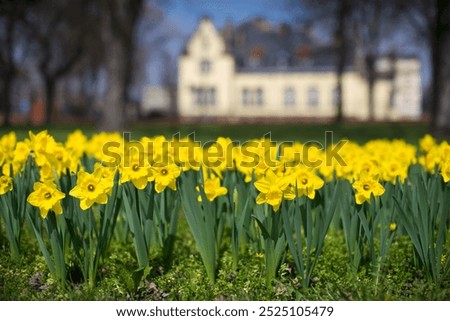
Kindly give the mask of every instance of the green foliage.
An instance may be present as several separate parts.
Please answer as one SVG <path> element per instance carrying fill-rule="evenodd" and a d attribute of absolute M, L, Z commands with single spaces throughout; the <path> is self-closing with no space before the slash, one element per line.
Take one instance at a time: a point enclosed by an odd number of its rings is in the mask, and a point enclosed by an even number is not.
<path fill-rule="evenodd" d="M 449 258 L 450 250 L 446 245 L 448 237 L 450 220 L 450 190 L 438 175 L 426 173 L 422 167 L 416 166 L 412 166 L 410 171 L 408 184 L 400 185 L 401 191 L 400 195 L 395 198 L 401 224 L 414 245 L 414 255 L 428 277 L 438 284 L 449 274 L 450 270 Z"/>
<path fill-rule="evenodd" d="M 407 236 L 395 236 L 386 262 L 384 272 L 377 285 L 373 281 L 369 262 L 364 262 L 359 272 L 355 274 L 349 264 L 343 233 L 332 229 L 327 235 L 322 254 L 319 258 L 311 278 L 311 284 L 309 288 L 302 287 L 300 275 L 293 268 L 292 257 L 288 256 L 278 271 L 278 277 L 272 290 L 267 290 L 265 276 L 264 259 L 251 250 L 242 253 L 236 270 L 233 266 L 232 253 L 225 249 L 219 260 L 216 281 L 214 285 L 209 282 L 195 247 L 186 219 L 181 219 L 174 250 L 173 261 L 171 267 L 165 267 L 162 251 L 151 257 L 152 269 L 149 275 L 136 288 L 133 278 L 136 259 L 133 255 L 133 244 L 112 243 L 105 260 L 100 264 L 99 275 L 96 287 L 91 290 L 86 283 L 72 282 L 67 288 L 62 288 L 47 271 L 46 264 L 30 234 L 25 232 L 22 244 L 24 254 L 19 262 L 11 260 L 6 243 L 1 243 L 0 252 L 0 300 L 450 300 L 450 278 L 444 278 L 439 286 L 430 281 L 422 271 L 416 267 L 412 256 L 413 246 Z M 76 273 L 69 268 L 69 278 L 74 278 Z"/>

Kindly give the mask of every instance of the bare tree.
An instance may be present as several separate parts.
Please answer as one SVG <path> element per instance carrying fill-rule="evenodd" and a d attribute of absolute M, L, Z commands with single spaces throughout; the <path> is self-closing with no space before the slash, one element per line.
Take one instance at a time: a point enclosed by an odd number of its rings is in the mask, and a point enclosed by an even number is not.
<path fill-rule="evenodd" d="M 439 134 L 448 125 L 448 121 L 440 121 L 440 115 L 443 103 L 443 83 L 445 79 L 443 71 L 444 62 L 444 58 L 447 54 L 448 47 L 448 43 L 450 36 L 450 2 L 446 0 L 396 0 L 396 4 L 405 14 L 410 24 L 415 30 L 417 35 L 426 41 L 428 45 L 431 64 L 431 99 L 430 114 L 431 118 L 430 131 L 435 134 Z"/>
<path fill-rule="evenodd" d="M 144 0 L 131 0 L 127 1 L 117 0 L 98 0 L 100 16 L 100 27 L 103 44 L 108 47 L 104 59 L 105 66 L 108 73 L 108 88 L 106 94 L 100 128 L 104 130 L 119 130 L 124 128 L 125 124 L 125 110 L 127 95 L 127 89 L 132 79 L 133 53 L 135 46 L 135 32 L 140 13 L 144 4 Z"/>
<path fill-rule="evenodd" d="M 343 76 L 345 69 L 346 62 L 348 58 L 348 51 L 350 43 L 348 33 L 348 29 L 352 12 L 352 4 L 351 0 L 339 0 L 335 18 L 336 18 L 334 38 L 337 49 L 338 55 L 336 70 L 337 82 L 337 105 L 336 122 L 338 123 L 342 122 L 344 116 L 343 111 Z"/>
<path fill-rule="evenodd" d="M 396 20 L 394 7 L 391 2 L 387 2 L 382 0 L 371 0 L 367 1 L 361 0 L 353 0 L 354 9 L 352 13 L 352 29 L 357 48 L 364 67 L 364 71 L 368 84 L 368 108 L 369 120 L 375 120 L 375 114 L 374 88 L 377 78 L 376 62 L 380 57 L 381 53 L 380 48 L 383 40 L 387 38 L 395 30 Z"/>
<path fill-rule="evenodd" d="M 290 7 L 293 5 L 300 5 L 306 12 L 300 14 L 314 19 L 320 27 L 328 30 L 332 35 L 332 39 L 336 52 L 335 62 L 336 66 L 336 104 L 337 109 L 335 121 L 339 123 L 343 120 L 344 116 L 343 107 L 343 77 L 346 65 L 352 57 L 349 57 L 352 44 L 351 33 L 351 29 L 354 9 L 356 0 L 338 0 L 334 1 L 322 0 L 292 0 L 288 2 Z"/>
<path fill-rule="evenodd" d="M 46 106 L 45 123 L 49 124 L 55 116 L 55 92 L 57 84 L 60 80 L 71 72 L 78 62 L 82 59 L 86 46 L 87 41 L 95 32 L 89 12 L 89 1 L 85 0 L 76 0 L 72 1 L 66 0 L 58 1 L 46 0 L 40 2 L 29 14 L 27 18 L 27 23 L 36 44 L 36 52 L 37 66 L 43 80 L 45 90 Z"/>
<path fill-rule="evenodd" d="M 1 95 L 1 107 L 3 110 L 3 125 L 7 126 L 10 125 L 10 116 L 12 107 L 11 100 L 11 89 L 13 81 L 20 67 L 14 52 L 21 41 L 20 36 L 24 35 L 20 31 L 27 8 L 32 5 L 34 1 L 18 0 L 16 1 L 4 1 L 0 2 L 0 24 L 2 31 L 0 34 L 0 67 L 1 83 L 2 87 L 0 91 Z"/>
<path fill-rule="evenodd" d="M 165 67 L 162 74 L 162 84 L 168 92 L 169 96 L 170 103 L 169 108 L 169 113 L 170 117 L 177 117 L 177 79 L 176 64 L 173 58 L 168 51 L 164 51 L 161 58 Z"/>

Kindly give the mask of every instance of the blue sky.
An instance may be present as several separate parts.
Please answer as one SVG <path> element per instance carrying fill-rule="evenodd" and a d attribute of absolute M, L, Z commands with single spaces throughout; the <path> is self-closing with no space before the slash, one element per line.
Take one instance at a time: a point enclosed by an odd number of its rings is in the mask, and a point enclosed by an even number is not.
<path fill-rule="evenodd" d="M 177 22 L 184 31 L 191 33 L 195 28 L 200 18 L 206 15 L 210 17 L 218 28 L 222 27 L 228 18 L 237 24 L 246 20 L 252 17 L 259 16 L 263 17 L 273 22 L 288 21 L 292 19 L 292 13 L 287 9 L 286 1 L 282 0 L 277 1 L 271 0 L 186 0 L 180 1 L 174 0 L 166 6 L 166 13 L 169 19 Z"/>

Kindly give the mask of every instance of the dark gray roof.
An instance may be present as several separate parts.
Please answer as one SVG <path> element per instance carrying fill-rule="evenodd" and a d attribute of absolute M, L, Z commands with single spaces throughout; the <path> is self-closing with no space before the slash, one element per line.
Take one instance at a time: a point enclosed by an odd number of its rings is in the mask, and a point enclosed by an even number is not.
<path fill-rule="evenodd" d="M 229 24 L 223 29 L 222 33 L 225 40 L 228 52 L 234 56 L 236 63 L 237 70 L 245 72 L 260 71 L 281 71 L 285 70 L 294 71 L 320 71 L 324 70 L 328 71 L 335 70 L 338 57 L 337 48 L 332 45 L 326 45 L 318 43 L 311 34 L 309 27 L 299 28 L 294 28 L 285 24 L 277 25 L 273 25 L 261 18 L 256 18 L 235 27 Z M 352 68 L 353 63 L 353 59 L 348 59 L 346 69 Z"/>

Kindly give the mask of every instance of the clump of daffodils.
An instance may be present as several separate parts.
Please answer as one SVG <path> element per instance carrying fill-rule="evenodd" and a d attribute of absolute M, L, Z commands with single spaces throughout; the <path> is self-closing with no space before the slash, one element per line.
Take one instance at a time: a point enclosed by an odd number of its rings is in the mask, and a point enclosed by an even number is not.
<path fill-rule="evenodd" d="M 0 137 L 0 195 L 7 193 L 13 188 L 15 175 L 22 172 L 28 160 L 32 159 L 34 165 L 37 169 L 39 182 L 29 197 L 29 202 L 40 209 L 43 218 L 51 208 L 57 213 L 61 212 L 58 204 L 62 196 L 56 187 L 60 178 L 68 173 L 76 174 L 76 183 L 67 196 L 80 199 L 80 207 L 85 210 L 96 204 L 106 204 L 114 183 L 114 176 L 118 172 L 118 184 L 130 183 L 140 190 L 145 189 L 150 182 L 156 192 L 160 193 L 168 188 L 175 191 L 182 172 L 203 170 L 205 179 L 200 185 L 209 201 L 227 194 L 228 190 L 222 183 L 225 171 L 234 171 L 241 174 L 245 183 L 254 185 L 258 192 L 256 204 L 270 204 L 276 212 L 284 200 L 290 201 L 297 197 L 316 198 L 317 194 L 329 180 L 348 180 L 353 186 L 356 204 L 362 204 L 384 194 L 384 185 L 407 181 L 409 166 L 418 163 L 428 172 L 440 175 L 445 183 L 450 182 L 450 145 L 445 141 L 439 143 L 430 135 L 423 136 L 416 147 L 401 140 L 372 140 L 363 145 L 349 142 L 339 147 L 336 158 L 332 158 L 334 145 L 325 149 L 298 142 L 286 145 L 278 145 L 266 138 L 251 140 L 238 145 L 228 138 L 220 137 L 210 145 L 203 147 L 189 137 L 167 139 L 163 136 L 143 137 L 137 142 L 142 147 L 132 148 L 136 142 L 128 142 L 117 133 L 98 133 L 89 138 L 78 130 L 68 135 L 66 142 L 58 142 L 46 130 L 35 134 L 30 131 L 28 139 L 19 142 L 13 132 Z M 94 170 L 91 174 L 83 166 L 83 159 L 94 159 Z M 48 192 L 52 196 L 45 199 Z"/>

